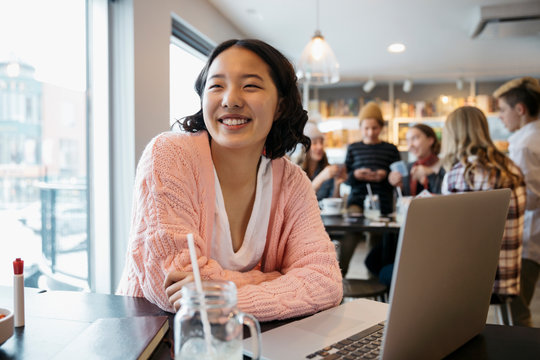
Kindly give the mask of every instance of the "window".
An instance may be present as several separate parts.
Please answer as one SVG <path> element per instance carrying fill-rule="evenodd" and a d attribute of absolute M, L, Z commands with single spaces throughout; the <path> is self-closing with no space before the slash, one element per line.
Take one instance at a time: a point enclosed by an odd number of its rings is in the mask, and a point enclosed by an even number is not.
<path fill-rule="evenodd" d="M 194 85 L 197 77 L 204 66 L 206 60 L 202 55 L 186 50 L 187 45 L 177 40 L 171 43 L 170 48 L 170 113 L 171 115 L 170 124 L 173 125 L 175 121 L 189 115 L 195 114 L 200 108 L 200 100 L 194 89 Z"/>
<path fill-rule="evenodd" d="M 88 257 L 87 130 L 86 78 L 87 74 L 86 35 L 86 0 L 24 0 L 14 1 L 0 0 L 0 8 L 10 10 L 0 12 L 0 33 L 4 34 L 0 48 L 0 222 L 4 236 L 0 253 L 0 285 L 11 285 L 13 272 L 11 263 L 17 256 L 25 260 L 25 285 L 61 289 L 89 289 Z"/>
<path fill-rule="evenodd" d="M 211 51 L 213 46 L 198 33 L 181 20 L 175 18 L 172 22 L 172 35 L 170 47 L 170 124 L 173 125 L 175 121 L 192 114 L 196 113 L 201 107 L 200 100 L 194 89 L 194 85 L 197 77 L 205 64 L 207 56 Z"/>

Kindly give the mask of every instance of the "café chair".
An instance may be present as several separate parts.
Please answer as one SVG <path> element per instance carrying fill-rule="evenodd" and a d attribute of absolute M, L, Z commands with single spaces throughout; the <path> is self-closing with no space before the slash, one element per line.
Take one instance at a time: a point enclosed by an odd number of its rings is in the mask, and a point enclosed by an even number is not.
<path fill-rule="evenodd" d="M 385 302 L 387 301 L 388 287 L 380 282 L 376 279 L 353 279 L 343 278 L 342 282 L 343 284 L 343 301 L 352 298 L 370 298 L 378 301 Z M 339 254 L 341 250 L 339 241 L 335 240 L 331 240 L 333 241 L 336 251 L 337 256 L 339 260 Z"/>
<path fill-rule="evenodd" d="M 490 306 L 495 306 L 495 313 L 497 320 L 500 325 L 506 325 L 513 326 L 513 322 L 510 303 L 511 303 L 513 296 L 507 295 L 492 294 L 490 302 Z"/>
<path fill-rule="evenodd" d="M 344 300 L 348 298 L 370 298 L 382 302 L 387 302 L 388 287 L 380 282 L 376 279 L 353 279 L 343 278 L 343 296 Z"/>

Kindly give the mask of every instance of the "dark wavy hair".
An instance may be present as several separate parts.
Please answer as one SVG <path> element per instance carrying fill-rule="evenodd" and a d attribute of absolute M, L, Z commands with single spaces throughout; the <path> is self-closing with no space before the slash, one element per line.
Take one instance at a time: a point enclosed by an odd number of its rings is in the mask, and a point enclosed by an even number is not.
<path fill-rule="evenodd" d="M 270 75 L 277 89 L 280 101 L 278 118 L 273 123 L 265 143 L 265 156 L 271 159 L 275 159 L 283 156 L 294 149 L 298 143 L 303 144 L 307 152 L 310 146 L 310 139 L 302 133 L 308 118 L 307 113 L 303 108 L 300 93 L 297 84 L 297 79 L 294 68 L 284 55 L 270 45 L 260 40 L 252 39 L 232 39 L 219 44 L 211 53 L 204 67 L 198 76 L 195 85 L 195 89 L 201 100 L 201 109 L 196 113 L 176 121 L 183 131 L 196 132 L 207 129 L 203 119 L 202 102 L 203 94 L 207 79 L 209 68 L 218 55 L 224 51 L 234 46 L 241 47 L 251 51 L 260 57 L 270 68 Z"/>

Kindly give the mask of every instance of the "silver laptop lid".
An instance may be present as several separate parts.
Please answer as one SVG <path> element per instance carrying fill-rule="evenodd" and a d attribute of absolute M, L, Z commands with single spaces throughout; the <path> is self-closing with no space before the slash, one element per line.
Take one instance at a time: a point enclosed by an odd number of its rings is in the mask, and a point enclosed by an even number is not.
<path fill-rule="evenodd" d="M 414 199 L 410 204 L 404 225 L 401 229 L 390 295 L 390 307 L 382 349 L 382 359 L 440 359 L 456 349 L 483 330 L 485 325 L 493 284 L 495 277 L 511 192 L 509 189 L 496 190 Z"/>

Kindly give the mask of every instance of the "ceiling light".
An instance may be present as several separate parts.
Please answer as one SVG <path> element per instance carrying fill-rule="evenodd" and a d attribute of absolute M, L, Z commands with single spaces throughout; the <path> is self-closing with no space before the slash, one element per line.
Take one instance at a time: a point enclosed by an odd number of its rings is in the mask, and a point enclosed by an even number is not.
<path fill-rule="evenodd" d="M 310 84 L 319 85 L 339 82 L 339 64 L 331 48 L 322 35 L 319 29 L 319 3 L 317 0 L 317 28 L 314 35 L 311 40 L 306 46 L 303 51 L 297 67 L 297 76 L 299 80 L 303 79 Z"/>
<path fill-rule="evenodd" d="M 462 78 L 458 78 L 456 81 L 456 87 L 458 90 L 462 90 L 464 85 L 464 80 Z"/>
<path fill-rule="evenodd" d="M 389 45 L 387 49 L 388 52 L 393 53 L 399 53 L 404 52 L 406 48 L 404 44 L 400 43 L 394 43 L 390 45 Z"/>
<path fill-rule="evenodd" d="M 413 83 L 412 80 L 408 79 L 406 79 L 403 84 L 403 92 L 408 93 L 412 90 Z"/>
<path fill-rule="evenodd" d="M 363 91 L 367 93 L 371 92 L 374 88 L 376 85 L 376 83 L 373 78 L 370 78 L 363 86 Z"/>

